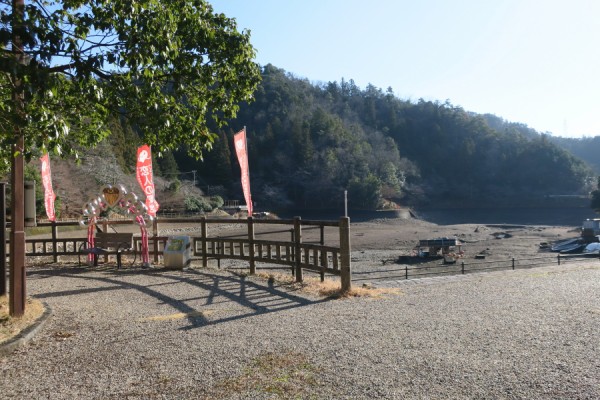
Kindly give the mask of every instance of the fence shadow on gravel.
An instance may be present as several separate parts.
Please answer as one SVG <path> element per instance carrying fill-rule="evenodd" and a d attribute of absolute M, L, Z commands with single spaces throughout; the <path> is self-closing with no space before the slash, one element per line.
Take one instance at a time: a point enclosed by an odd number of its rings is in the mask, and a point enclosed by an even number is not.
<path fill-rule="evenodd" d="M 44 300 L 71 295 L 75 301 L 83 301 L 79 296 L 107 291 L 107 296 L 116 291 L 124 290 L 129 291 L 134 290 L 148 297 L 148 301 L 160 302 L 169 305 L 173 312 L 188 320 L 190 324 L 178 329 L 187 330 L 250 317 L 262 314 L 282 311 L 329 301 L 327 298 L 314 300 L 299 296 L 272 283 L 253 281 L 245 276 L 214 274 L 204 270 L 200 271 L 191 269 L 180 271 L 161 269 L 143 273 L 139 271 L 126 271 L 110 268 L 32 269 L 28 271 L 29 279 L 42 279 L 59 276 L 63 279 L 72 279 L 84 281 L 93 287 L 42 293 L 34 297 Z M 214 314 L 205 313 L 202 309 L 206 307 L 222 307 L 226 305 L 226 310 L 235 309 L 233 313 L 217 313 L 221 317 L 213 318 Z M 144 284 L 122 280 L 147 275 L 153 276 L 152 283 Z M 173 293 L 173 284 L 182 286 L 177 290 L 178 298 L 164 292 Z M 197 304 L 200 299 L 203 304 Z M 188 303 L 195 303 L 194 307 Z"/>
<path fill-rule="evenodd" d="M 354 282 L 379 280 L 403 280 L 416 279 L 435 276 L 456 275 L 461 275 L 482 272 L 497 270 L 512 270 L 554 265 L 559 265 L 588 262 L 586 263 L 597 262 L 600 260 L 598 255 L 588 255 L 576 254 L 572 255 L 564 254 L 552 255 L 528 258 L 475 262 L 461 261 L 451 264 L 447 264 L 443 262 L 443 258 L 440 258 L 440 264 L 432 265 L 403 264 L 400 259 L 394 264 L 390 264 L 384 265 L 385 269 L 375 269 L 368 271 L 354 272 L 353 277 Z"/>

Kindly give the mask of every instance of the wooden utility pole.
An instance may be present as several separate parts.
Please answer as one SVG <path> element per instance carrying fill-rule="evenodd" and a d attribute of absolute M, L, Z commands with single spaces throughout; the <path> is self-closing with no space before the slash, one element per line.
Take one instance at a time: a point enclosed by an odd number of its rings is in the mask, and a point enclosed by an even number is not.
<path fill-rule="evenodd" d="M 6 192 L 5 190 L 6 186 L 6 182 L 0 182 L 0 251 L 0 296 L 7 295 L 6 274 L 7 271 L 6 266 Z"/>
<path fill-rule="evenodd" d="M 12 150 L 11 167 L 11 209 L 10 256 L 10 282 L 9 311 L 10 315 L 18 317 L 23 315 L 25 311 L 26 297 L 25 254 L 24 207 L 24 160 L 23 156 L 24 144 L 24 136 L 20 121 L 23 121 L 24 108 L 23 83 L 17 71 L 13 76 L 13 99 L 17 122 L 14 133 L 16 140 Z M 15 70 L 19 70 L 18 65 L 22 65 L 25 59 L 22 40 L 20 34 L 23 24 L 25 0 L 13 0 L 12 7 L 13 18 L 12 25 L 12 52 L 16 63 Z"/>

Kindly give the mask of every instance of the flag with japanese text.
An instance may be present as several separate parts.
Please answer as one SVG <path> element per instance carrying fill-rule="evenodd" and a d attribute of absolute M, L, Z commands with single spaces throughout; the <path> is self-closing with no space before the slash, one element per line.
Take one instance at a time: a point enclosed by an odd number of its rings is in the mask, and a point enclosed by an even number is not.
<path fill-rule="evenodd" d="M 234 135 L 234 145 L 241 171 L 241 182 L 244 195 L 248 211 L 248 215 L 252 217 L 253 208 L 250 189 L 249 169 L 247 151 L 246 128 Z"/>
<path fill-rule="evenodd" d="M 41 163 L 41 170 L 42 182 L 44 189 L 44 202 L 46 211 L 49 221 L 56 221 L 55 208 L 54 204 L 56 197 L 55 193 L 53 192 L 50 163 L 49 154 L 45 153 L 40 159 Z"/>
<path fill-rule="evenodd" d="M 137 180 L 146 197 L 146 202 L 145 202 L 148 214 L 155 217 L 159 207 L 159 205 L 155 198 L 155 189 L 153 181 L 152 160 L 151 151 L 149 145 L 143 145 L 138 148 L 137 153 L 137 163 L 136 174 Z"/>

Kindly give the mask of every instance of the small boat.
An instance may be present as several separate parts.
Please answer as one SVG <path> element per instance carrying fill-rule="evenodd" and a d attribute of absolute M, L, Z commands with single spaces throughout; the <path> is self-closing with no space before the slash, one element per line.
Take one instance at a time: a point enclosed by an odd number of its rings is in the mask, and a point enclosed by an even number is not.
<path fill-rule="evenodd" d="M 583 252 L 586 247 L 586 243 L 575 243 L 571 245 L 563 247 L 561 249 L 559 252 L 562 254 L 566 254 L 579 253 Z"/>
<path fill-rule="evenodd" d="M 596 243 L 591 243 L 586 246 L 585 247 L 583 250 L 583 254 L 590 255 L 600 255 L 600 243 L 594 242 Z"/>
<path fill-rule="evenodd" d="M 557 252 L 561 252 L 564 250 L 570 250 L 574 248 L 576 246 L 580 246 L 583 244 L 581 238 L 570 238 L 572 239 L 567 239 L 556 242 L 552 245 L 551 250 Z"/>

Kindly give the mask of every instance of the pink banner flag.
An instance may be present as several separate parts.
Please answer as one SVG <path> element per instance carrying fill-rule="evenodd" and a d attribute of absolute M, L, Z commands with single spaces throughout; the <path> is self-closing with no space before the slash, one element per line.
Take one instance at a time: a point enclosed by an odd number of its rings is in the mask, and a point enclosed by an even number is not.
<path fill-rule="evenodd" d="M 137 155 L 137 163 L 136 174 L 137 180 L 146 197 L 146 205 L 148 214 L 155 217 L 159 207 L 159 205 L 155 198 L 155 189 L 153 181 L 152 162 L 151 151 L 149 145 L 143 145 L 138 148 Z"/>
<path fill-rule="evenodd" d="M 241 182 L 244 195 L 248 211 L 248 216 L 252 216 L 253 209 L 251 195 L 250 187 L 249 170 L 247 152 L 247 147 L 246 132 L 245 128 L 234 135 L 234 144 L 238 160 L 240 165 L 241 171 Z"/>
<path fill-rule="evenodd" d="M 54 204 L 56 196 L 53 191 L 51 175 L 50 161 L 48 153 L 46 153 L 40 158 L 41 164 L 41 170 L 42 182 L 44 189 L 45 208 L 49 221 L 56 221 L 55 209 Z"/>

